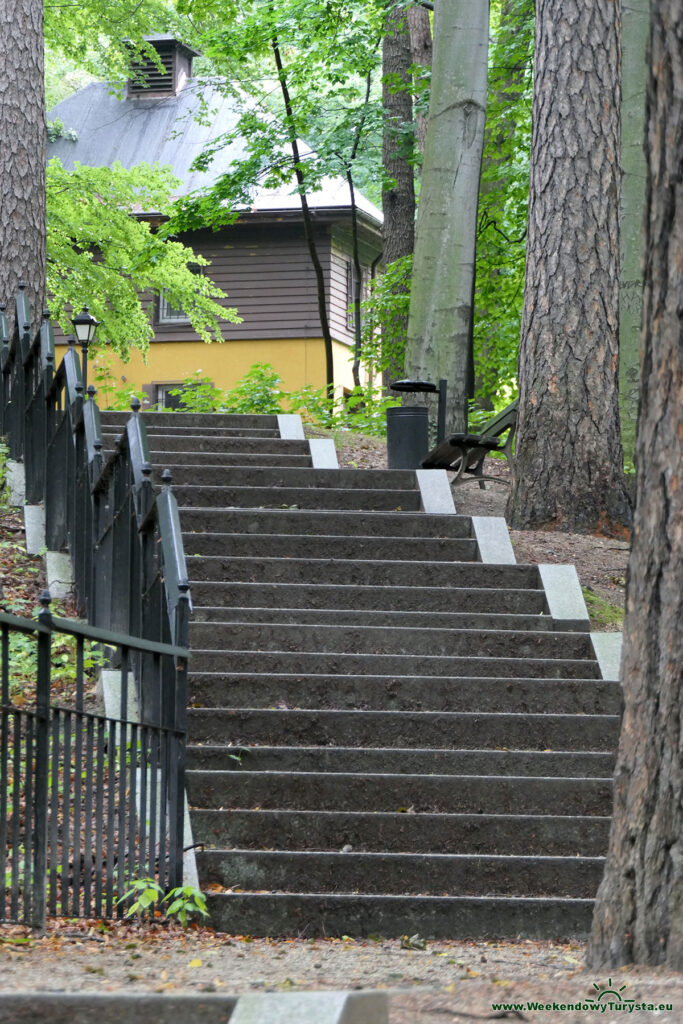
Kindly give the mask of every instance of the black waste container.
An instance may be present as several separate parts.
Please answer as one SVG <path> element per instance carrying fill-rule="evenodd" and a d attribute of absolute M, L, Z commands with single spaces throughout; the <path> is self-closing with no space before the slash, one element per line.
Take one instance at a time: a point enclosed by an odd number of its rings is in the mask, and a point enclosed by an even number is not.
<path fill-rule="evenodd" d="M 426 406 L 406 406 L 387 409 L 387 447 L 388 469 L 417 469 L 429 451 L 429 433 L 428 410 Z M 440 380 L 438 386 L 426 381 L 405 379 L 394 381 L 389 385 L 392 390 L 403 393 L 438 394 L 437 442 L 443 440 L 445 431 L 446 396 L 447 390 L 446 380 Z"/>
<path fill-rule="evenodd" d="M 387 408 L 387 451 L 388 469 L 417 469 L 429 449 L 428 428 L 428 409 L 424 406 L 412 406 Z"/>

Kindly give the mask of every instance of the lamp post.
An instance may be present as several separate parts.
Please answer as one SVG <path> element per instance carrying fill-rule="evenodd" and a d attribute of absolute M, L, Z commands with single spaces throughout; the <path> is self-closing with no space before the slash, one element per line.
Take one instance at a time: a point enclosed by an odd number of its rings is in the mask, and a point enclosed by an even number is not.
<path fill-rule="evenodd" d="M 87 356 L 89 344 L 94 340 L 95 334 L 99 321 L 90 314 L 87 305 L 84 305 L 80 313 L 73 317 L 71 321 L 73 326 L 76 337 L 81 347 L 82 355 L 82 365 L 83 387 L 87 389 Z"/>

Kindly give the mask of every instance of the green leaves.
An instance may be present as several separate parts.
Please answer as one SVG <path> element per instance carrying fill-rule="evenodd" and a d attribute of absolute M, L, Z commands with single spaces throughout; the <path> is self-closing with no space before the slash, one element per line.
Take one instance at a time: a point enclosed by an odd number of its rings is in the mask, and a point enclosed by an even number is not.
<path fill-rule="evenodd" d="M 98 330 L 98 342 L 106 342 L 125 358 L 133 346 L 145 351 L 153 334 L 151 318 L 153 303 L 141 299 L 140 293 L 166 294 L 173 307 L 185 309 L 193 328 L 204 341 L 222 340 L 221 320 L 239 322 L 236 311 L 220 305 L 215 299 L 227 297 L 206 275 L 195 274 L 193 267 L 209 263 L 181 242 L 171 239 L 167 225 L 154 232 L 150 222 L 134 215 L 135 209 L 169 215 L 172 210 L 172 193 L 178 184 L 168 168 L 143 164 L 128 170 L 117 163 L 112 167 L 85 167 L 77 163 L 73 171 L 67 171 L 58 159 L 51 160 L 47 169 L 47 203 L 48 225 L 47 280 L 51 314 L 67 334 L 71 331 L 70 310 L 86 302 L 101 324 Z"/>

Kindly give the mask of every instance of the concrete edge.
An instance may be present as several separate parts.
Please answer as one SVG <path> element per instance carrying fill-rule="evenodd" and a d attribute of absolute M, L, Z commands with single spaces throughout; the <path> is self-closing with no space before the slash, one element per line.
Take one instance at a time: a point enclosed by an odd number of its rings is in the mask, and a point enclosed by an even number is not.
<path fill-rule="evenodd" d="M 25 542 L 27 553 L 34 555 L 39 554 L 45 547 L 45 511 L 43 505 L 24 505 L 23 510 L 25 533 Z"/>
<path fill-rule="evenodd" d="M 590 620 L 577 573 L 574 565 L 539 564 L 539 570 L 550 614 L 554 619 L 560 622 L 572 622 L 579 626 L 588 626 Z"/>
<path fill-rule="evenodd" d="M 70 557 L 67 552 L 47 551 L 45 555 L 45 563 L 47 582 L 47 588 L 53 600 L 63 599 L 72 593 L 74 584 L 73 570 Z"/>
<path fill-rule="evenodd" d="M 373 991 L 359 992 L 308 992 L 248 994 L 240 997 L 229 1024 L 388 1024 L 388 1003 L 386 993 Z"/>
<path fill-rule="evenodd" d="M 333 439 L 310 439 L 308 442 L 310 450 L 312 462 L 312 467 L 318 469 L 339 469 L 337 453 Z"/>
<path fill-rule="evenodd" d="M 491 517 L 473 516 L 472 521 L 474 536 L 477 542 L 482 563 L 501 564 L 516 564 L 516 559 L 506 522 L 504 517 L 489 516 Z"/>
<path fill-rule="evenodd" d="M 415 469 L 417 483 L 421 498 L 421 510 L 430 514 L 456 514 L 456 509 L 450 484 L 446 470 L 438 469 Z"/>
<path fill-rule="evenodd" d="M 138 1021 L 142 1024 L 175 1024 L 179 1021 L 190 1021 L 194 1024 L 321 1024 L 388 1024 L 388 1000 L 386 991 L 261 993 L 241 995 L 129 993 L 117 992 L 84 992 L 72 993 L 40 991 L 0 993 L 0 1024 L 19 1024 L 39 1020 L 48 1021 L 52 1024 L 118 1024 L 122 1021 Z"/>
<path fill-rule="evenodd" d="M 305 440 L 302 421 L 299 414 L 277 414 L 278 427 L 281 439 L 298 440 Z"/>
<path fill-rule="evenodd" d="M 619 682 L 623 642 L 623 634 L 619 632 L 591 632 L 590 636 L 603 679 Z"/>
<path fill-rule="evenodd" d="M 120 719 L 121 706 L 121 671 L 103 669 L 98 680 L 97 693 L 103 703 L 106 718 Z M 198 872 L 187 796 L 185 792 L 184 804 L 183 867 L 183 879 L 185 884 L 199 888 Z M 136 685 L 133 676 L 129 673 L 127 693 L 127 717 L 130 722 L 138 723 L 140 719 Z M 117 725 L 116 734 L 116 743 L 120 743 L 120 733 Z"/>
<path fill-rule="evenodd" d="M 223 1024 L 231 1019 L 239 997 L 234 995 L 164 994 L 141 992 L 130 993 L 114 992 L 83 992 L 69 993 L 48 991 L 0 993 L 0 1024 L 21 1024 L 25 1022 L 45 1021 L 51 1024 L 119 1024 L 130 1021 L 137 1021 L 141 1024 L 175 1024 L 189 1020 L 194 1024 Z"/>
<path fill-rule="evenodd" d="M 7 472 L 7 482 L 10 494 L 9 500 L 11 505 L 16 506 L 23 506 L 25 502 L 25 472 L 23 463 L 20 463 L 13 460 L 7 460 L 6 466 Z"/>

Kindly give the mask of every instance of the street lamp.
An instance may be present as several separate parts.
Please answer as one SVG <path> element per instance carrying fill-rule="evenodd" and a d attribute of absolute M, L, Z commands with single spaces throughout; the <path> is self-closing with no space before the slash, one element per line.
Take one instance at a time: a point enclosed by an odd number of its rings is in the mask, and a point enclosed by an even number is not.
<path fill-rule="evenodd" d="M 81 347 L 82 353 L 82 364 L 83 386 L 85 390 L 87 387 L 87 358 L 88 346 L 94 339 L 96 331 L 99 321 L 90 314 L 87 305 L 84 305 L 80 313 L 73 317 L 71 321 L 78 341 Z"/>

